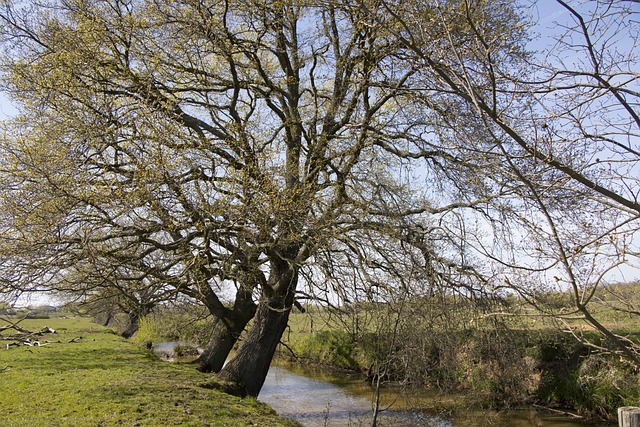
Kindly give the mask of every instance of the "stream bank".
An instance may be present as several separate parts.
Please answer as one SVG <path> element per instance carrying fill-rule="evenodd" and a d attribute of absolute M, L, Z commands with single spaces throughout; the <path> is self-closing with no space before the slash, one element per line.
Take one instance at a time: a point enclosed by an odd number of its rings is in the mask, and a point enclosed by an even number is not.
<path fill-rule="evenodd" d="M 322 427 L 371 426 L 373 418 L 373 391 L 370 384 L 357 375 L 331 373 L 327 370 L 310 369 L 292 363 L 278 362 L 271 367 L 258 400 L 271 406 L 280 416 L 294 420 L 306 427 Z M 445 393 L 430 389 L 409 390 L 398 387 L 382 387 L 380 398 L 380 412 L 377 420 L 379 426 L 416 427 L 484 427 L 488 425 L 495 427 L 606 427 L 612 424 L 594 422 L 541 408 L 526 406 L 505 410 L 477 409 L 468 404 L 466 396 L 461 394 Z M 165 342 L 154 345 L 154 353 L 163 360 L 171 362 L 189 362 L 194 356 L 177 357 L 175 349 L 190 347 L 182 342 Z"/>
<path fill-rule="evenodd" d="M 321 371 L 304 369 L 289 366 L 272 366 L 258 399 L 272 407 L 281 416 L 293 419 L 308 427 L 321 427 L 370 426 L 373 416 L 371 387 L 366 382 L 354 377 L 332 375 Z M 500 411 L 469 409 L 465 411 L 451 411 L 452 405 L 462 406 L 465 404 L 453 401 L 465 398 L 459 395 L 447 395 L 430 390 L 408 392 L 400 389 L 384 388 L 381 397 L 382 407 L 388 409 L 380 415 L 379 426 L 428 427 L 484 427 L 490 425 L 494 427 L 604 427 L 612 424 L 591 422 L 532 407 L 526 407 Z"/>

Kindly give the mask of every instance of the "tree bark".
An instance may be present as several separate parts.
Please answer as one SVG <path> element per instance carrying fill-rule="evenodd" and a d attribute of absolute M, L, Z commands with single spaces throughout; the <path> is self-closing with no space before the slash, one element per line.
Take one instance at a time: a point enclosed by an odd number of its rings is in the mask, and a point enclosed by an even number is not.
<path fill-rule="evenodd" d="M 128 324 L 126 328 L 122 333 L 121 336 L 125 338 L 130 338 L 136 333 L 139 328 L 139 324 L 140 314 L 138 313 L 133 313 L 129 314 L 129 320 Z"/>
<path fill-rule="evenodd" d="M 293 303 L 298 278 L 295 269 L 287 266 L 286 271 L 281 271 L 275 285 L 270 286 L 263 290 L 263 297 L 259 303 L 253 325 L 232 360 L 220 371 L 219 376 L 221 380 L 230 382 L 236 385 L 231 393 L 257 397 L 263 385 L 277 346 L 286 328 Z"/>
<path fill-rule="evenodd" d="M 231 351 L 248 323 L 255 316 L 257 305 L 251 300 L 251 293 L 242 293 L 238 292 L 233 309 L 223 316 L 217 318 L 214 327 L 213 334 L 205 349 L 198 359 L 194 362 L 198 364 L 198 370 L 202 372 L 219 372 L 223 367 Z"/>

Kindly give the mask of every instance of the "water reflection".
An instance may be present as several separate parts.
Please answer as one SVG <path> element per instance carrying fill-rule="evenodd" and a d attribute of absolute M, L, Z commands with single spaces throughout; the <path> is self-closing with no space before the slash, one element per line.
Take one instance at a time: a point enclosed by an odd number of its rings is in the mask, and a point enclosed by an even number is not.
<path fill-rule="evenodd" d="M 373 418 L 373 412 L 371 402 L 366 399 L 347 392 L 337 385 L 317 379 L 298 375 L 279 367 L 271 367 L 259 397 L 259 400 L 270 405 L 281 416 L 294 419 L 308 427 L 331 426 L 370 426 Z M 440 418 L 427 416 L 406 411 L 385 411 L 381 416 L 379 426 L 410 426 L 453 427 L 453 425 Z"/>
<path fill-rule="evenodd" d="M 202 349 L 193 347 L 185 342 L 161 342 L 153 345 L 153 350 L 154 354 L 164 361 L 171 362 L 190 362 L 194 360 L 202 353 Z M 182 348 L 180 354 L 176 354 L 176 348 Z"/>

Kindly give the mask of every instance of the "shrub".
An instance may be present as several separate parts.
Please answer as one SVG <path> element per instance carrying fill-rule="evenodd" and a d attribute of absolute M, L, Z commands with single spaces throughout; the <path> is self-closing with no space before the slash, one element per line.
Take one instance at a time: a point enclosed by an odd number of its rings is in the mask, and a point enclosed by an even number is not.
<path fill-rule="evenodd" d="M 139 344 L 143 344 L 149 342 L 157 342 L 165 340 L 163 336 L 161 331 L 160 324 L 155 316 L 150 316 L 143 317 L 139 321 L 139 327 L 137 333 L 133 336 L 132 340 Z"/>
<path fill-rule="evenodd" d="M 303 335 L 288 344 L 298 358 L 322 365 L 330 365 L 338 369 L 360 369 L 361 365 L 357 360 L 356 347 L 351 335 L 345 332 L 337 331 L 324 331 L 316 333 Z"/>
<path fill-rule="evenodd" d="M 152 313 L 140 319 L 138 332 L 133 337 L 134 342 L 142 344 L 148 342 L 177 341 L 181 341 L 193 343 L 197 345 L 202 345 L 208 341 L 210 333 L 212 329 L 211 320 L 192 313 L 165 310 Z"/>
<path fill-rule="evenodd" d="M 288 344 L 298 356 L 309 362 L 345 369 L 355 369 L 373 376 L 384 374 L 384 380 L 399 381 L 406 385 L 418 387 L 437 387 L 447 392 L 463 392 L 468 403 L 480 406 L 499 408 L 534 402 L 576 410 L 584 415 L 608 419 L 615 419 L 617 406 L 637 406 L 640 401 L 640 377 L 632 365 L 627 363 L 618 356 L 592 353 L 593 348 L 576 340 L 574 336 L 559 330 L 514 330 L 501 325 L 487 324 L 470 329 L 446 330 L 442 328 L 435 328 L 415 317 L 408 316 L 400 320 L 396 329 L 380 327 L 385 323 L 380 321 L 372 327 L 342 332 L 336 329 L 315 333 L 293 333 Z M 594 332 L 584 331 L 590 342 L 597 343 L 602 339 Z"/>

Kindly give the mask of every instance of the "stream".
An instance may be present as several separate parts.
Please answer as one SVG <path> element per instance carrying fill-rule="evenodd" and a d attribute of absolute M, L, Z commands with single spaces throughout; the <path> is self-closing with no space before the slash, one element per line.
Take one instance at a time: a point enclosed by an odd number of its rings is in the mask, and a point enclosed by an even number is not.
<path fill-rule="evenodd" d="M 281 416 L 294 419 L 307 427 L 316 427 L 371 426 L 373 416 L 371 387 L 360 378 L 338 377 L 321 372 L 305 370 L 293 367 L 272 366 L 258 399 L 270 406 Z M 465 413 L 452 415 L 441 409 L 437 409 L 440 403 L 464 398 L 459 396 L 443 395 L 434 391 L 424 390 L 408 395 L 401 390 L 384 388 L 381 397 L 381 408 L 390 408 L 379 415 L 378 426 L 437 427 L 590 427 L 612 426 L 610 424 L 588 423 L 569 416 L 531 407 L 502 411 L 470 410 Z M 420 407 L 420 411 L 409 409 Z"/>
<path fill-rule="evenodd" d="M 372 389 L 361 377 L 339 376 L 316 370 L 311 370 L 289 365 L 271 366 L 258 400 L 272 407 L 281 416 L 294 419 L 306 427 L 342 427 L 371 426 L 373 418 Z M 378 415 L 378 426 L 411 427 L 609 427 L 613 424 L 588 423 L 569 416 L 531 407 L 502 411 L 479 410 L 471 409 L 463 414 L 447 412 L 446 408 L 465 397 L 454 395 L 445 395 L 432 390 L 423 390 L 407 393 L 400 389 L 382 388 L 380 407 L 386 409 Z M 154 352 L 164 361 L 187 361 L 194 358 L 179 358 L 174 353 L 174 347 L 186 343 L 168 342 L 154 345 Z"/>
<path fill-rule="evenodd" d="M 258 399 L 272 407 L 281 416 L 294 419 L 306 427 L 343 426 L 371 426 L 373 417 L 372 404 L 368 399 L 349 392 L 338 385 L 326 381 L 297 374 L 281 367 L 274 366 L 270 370 Z M 441 418 L 408 411 L 386 411 L 380 418 L 380 425 L 409 426 L 452 427 L 452 424 Z"/>

